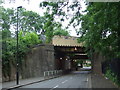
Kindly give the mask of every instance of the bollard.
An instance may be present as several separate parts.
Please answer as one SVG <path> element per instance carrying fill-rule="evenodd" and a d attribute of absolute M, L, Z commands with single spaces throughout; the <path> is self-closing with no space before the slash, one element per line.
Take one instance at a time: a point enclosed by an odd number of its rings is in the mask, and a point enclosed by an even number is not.
<path fill-rule="evenodd" d="M 51 79 L 51 72 L 50 70 L 49 73 L 50 75 L 49 75 Z"/>
<path fill-rule="evenodd" d="M 48 78 L 50 78 L 50 73 L 51 72 L 47 71 L 48 75 Z"/>
<path fill-rule="evenodd" d="M 55 78 L 57 75 L 57 70 L 55 70 Z"/>
<path fill-rule="evenodd" d="M 57 70 L 57 76 L 59 76 L 59 70 Z"/>
<path fill-rule="evenodd" d="M 54 71 L 52 71 L 52 78 L 54 78 Z"/>
<path fill-rule="evenodd" d="M 61 71 L 61 76 L 62 74 L 62 69 Z"/>
<path fill-rule="evenodd" d="M 52 78 L 54 78 L 54 71 L 51 71 L 52 76 L 51 74 Z"/>
<path fill-rule="evenodd" d="M 44 80 L 46 76 L 45 71 L 44 70 Z"/>
<path fill-rule="evenodd" d="M 62 74 L 62 70 L 59 70 L 59 76 L 63 75 Z"/>
<path fill-rule="evenodd" d="M 59 69 L 57 72 L 57 76 L 59 77 Z"/>

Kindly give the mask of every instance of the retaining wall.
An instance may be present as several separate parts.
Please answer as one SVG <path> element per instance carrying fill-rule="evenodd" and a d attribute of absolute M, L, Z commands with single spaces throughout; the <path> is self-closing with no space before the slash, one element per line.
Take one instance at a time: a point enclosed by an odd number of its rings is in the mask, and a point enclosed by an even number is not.
<path fill-rule="evenodd" d="M 31 49 L 31 51 L 27 53 L 27 54 L 22 62 L 19 66 L 19 69 L 20 79 L 25 79 L 30 78 L 43 76 L 44 72 L 45 71 L 54 70 L 55 68 L 54 61 L 55 63 L 54 59 L 55 61 L 54 56 L 54 47 L 51 45 L 39 45 Z M 6 81 L 11 81 L 16 79 L 16 64 L 11 62 L 10 63 L 10 67 L 9 71 L 10 70 L 8 75 L 10 76 L 2 76 L 3 80 L 3 82 Z"/>

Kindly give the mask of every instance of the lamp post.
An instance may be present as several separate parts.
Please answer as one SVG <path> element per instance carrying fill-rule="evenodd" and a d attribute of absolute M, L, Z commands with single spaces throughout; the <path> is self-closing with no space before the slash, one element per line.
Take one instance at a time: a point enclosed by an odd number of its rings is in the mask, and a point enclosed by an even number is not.
<path fill-rule="evenodd" d="M 18 6 L 20 7 L 17 7 L 17 49 L 16 62 L 16 83 L 18 86 L 19 82 L 19 65 L 18 52 L 19 47 L 18 44 L 18 26 L 19 28 L 18 23 L 18 9 L 21 8 L 22 8 L 22 6 Z"/>

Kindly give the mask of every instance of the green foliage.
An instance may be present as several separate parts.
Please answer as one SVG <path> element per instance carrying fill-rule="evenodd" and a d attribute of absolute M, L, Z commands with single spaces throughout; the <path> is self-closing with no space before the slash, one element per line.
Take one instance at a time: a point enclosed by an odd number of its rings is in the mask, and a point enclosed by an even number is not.
<path fill-rule="evenodd" d="M 4 8 L 0 6 L 0 7 L 1 21 L 0 26 L 2 29 L 3 31 L 4 29 L 9 30 L 10 28 L 11 23 L 12 25 L 12 19 L 14 16 L 14 11 L 11 9 L 4 9 Z"/>
<path fill-rule="evenodd" d="M 56 16 L 60 16 L 62 17 L 58 17 L 62 20 L 60 21 L 64 21 L 65 17 L 67 20 L 68 18 L 72 20 L 71 22 L 74 22 L 74 19 L 72 19 L 74 18 L 79 18 L 80 19 L 78 16 L 80 16 L 80 8 L 81 10 L 80 2 L 75 2 L 77 1 L 70 3 L 72 2 L 67 1 L 69 2 L 62 2 L 58 1 L 58 2 L 44 2 L 39 5 L 44 8 L 44 3 L 45 3 L 45 7 L 47 7 L 51 9 L 48 11 L 52 11 L 52 13 L 55 17 L 56 14 Z M 72 17 L 71 19 L 71 17 L 69 17 L 69 14 L 71 14 L 72 12 L 75 16 L 74 15 L 73 18 Z M 66 11 L 64 10 L 67 9 Z"/>
<path fill-rule="evenodd" d="M 44 18 L 46 19 L 46 24 L 45 22 L 44 27 L 46 38 L 46 42 L 49 43 L 51 42 L 52 38 L 54 35 L 54 34 L 61 35 L 69 35 L 67 32 L 62 30 L 63 31 L 58 30 L 59 28 L 59 24 L 60 23 L 56 22 L 56 17 L 58 17 L 57 20 L 58 18 L 60 22 L 66 21 L 64 20 L 66 19 L 71 19 L 71 17 L 69 18 L 69 13 L 70 15 L 72 10 L 73 14 L 80 16 L 80 10 L 79 12 L 80 8 L 80 3 L 76 2 L 71 3 L 71 4 L 68 2 L 52 2 L 42 1 L 44 2 L 40 3 L 40 7 L 41 7 L 45 10 L 46 10 L 44 14 Z M 74 25 L 72 26 L 76 26 L 75 22 L 73 19 L 72 24 L 74 21 Z M 80 20 L 80 18 L 76 16 L 76 17 L 73 18 L 79 18 Z M 64 10 L 67 9 L 67 12 Z"/>
<path fill-rule="evenodd" d="M 118 53 L 119 53 L 119 48 L 120 48 L 118 43 L 120 43 L 120 33 L 119 26 L 120 28 L 119 24 L 120 20 L 119 18 L 118 20 L 120 12 L 118 8 L 120 5 L 120 3 L 111 3 L 108 2 L 104 3 L 89 3 L 86 11 L 87 13 L 87 14 L 82 16 L 81 21 L 82 19 L 82 27 L 79 32 L 81 35 L 80 39 L 78 40 L 81 41 L 85 41 L 85 46 L 89 48 L 93 48 L 94 50 L 98 52 L 102 52 L 104 55 L 114 57 L 120 57 Z"/>
<path fill-rule="evenodd" d="M 70 36 L 68 32 L 68 31 L 61 29 L 56 30 L 54 31 L 54 35 L 59 35 L 66 36 Z"/>
<path fill-rule="evenodd" d="M 11 37 L 11 32 L 9 30 L 5 29 L 6 30 L 2 30 L 2 39 L 6 39 Z"/>
<path fill-rule="evenodd" d="M 16 62 L 16 56 L 17 50 L 16 43 L 17 43 L 15 38 L 12 38 L 10 34 L 9 30 L 4 30 L 2 31 L 3 35 L 5 35 L 1 41 L 2 41 L 2 62 L 3 68 L 2 66 L 3 70 L 2 68 L 3 72 L 3 74 L 5 77 L 9 76 L 10 78 L 10 71 L 11 73 L 10 69 L 10 65 L 11 63 L 15 65 L 17 64 L 15 64 Z M 41 41 L 39 39 L 37 34 L 33 32 L 28 32 L 24 35 L 22 31 L 21 30 L 18 36 L 19 36 L 19 40 L 18 38 L 19 41 L 18 46 L 19 44 L 18 53 L 19 63 L 22 64 L 22 60 L 23 62 L 25 56 L 30 49 L 30 47 L 31 47 L 37 44 L 41 43 Z"/>
<path fill-rule="evenodd" d="M 1 8 L 1 13 L 0 11 L 1 15 L 1 23 L 0 25 L 3 31 L 4 29 L 9 30 L 11 29 L 11 27 L 15 29 L 17 28 L 15 28 L 17 24 L 17 14 L 18 14 L 19 29 L 25 32 L 30 32 L 32 31 L 35 32 L 33 31 L 37 32 L 41 32 L 43 30 L 43 26 L 45 22 L 45 18 L 34 12 L 25 10 L 24 8 L 20 8 L 18 9 L 18 13 L 15 11 L 17 10 L 10 9 L 6 9 L 2 7 Z"/>
<path fill-rule="evenodd" d="M 50 43 L 52 40 L 54 28 L 53 16 L 50 15 L 49 17 L 44 16 L 47 18 L 48 18 L 48 19 L 44 25 L 44 27 L 43 27 L 45 31 L 46 39 L 46 43 Z"/>
<path fill-rule="evenodd" d="M 27 46 L 28 44 L 30 46 L 35 45 L 39 43 L 41 43 L 41 41 L 40 41 L 38 36 L 35 32 L 29 33 L 31 32 L 26 32 L 25 36 L 22 31 L 20 31 L 19 36 L 19 43 L 22 43 Z"/>
<path fill-rule="evenodd" d="M 2 42 L 2 64 L 3 68 L 2 66 L 3 70 L 2 68 L 3 74 L 5 77 L 10 75 L 9 71 L 10 73 L 10 63 L 11 63 L 15 64 L 15 60 L 16 50 L 16 41 L 15 40 L 11 38 L 6 38 L 8 39 L 3 39 Z"/>
<path fill-rule="evenodd" d="M 118 80 L 118 76 L 109 69 L 108 69 L 106 73 L 105 72 L 105 76 L 111 80 L 116 84 L 119 86 L 120 86 L 120 81 Z"/>
<path fill-rule="evenodd" d="M 41 43 L 41 41 L 39 39 L 38 35 L 36 33 L 32 32 L 28 32 L 24 35 L 22 31 L 21 30 L 18 36 L 19 40 L 18 38 L 19 42 L 18 45 L 19 43 L 19 52 L 21 53 L 22 51 L 23 55 L 24 55 L 29 48 L 37 44 Z M 4 60 L 4 58 L 8 59 L 6 58 L 11 59 L 7 57 L 10 57 L 11 55 L 11 57 L 16 55 L 14 55 L 16 52 L 16 39 L 11 37 L 11 34 L 10 36 L 9 31 L 5 30 L 7 31 L 3 30 L 2 33 L 3 33 L 2 37 L 3 35 L 2 44 L 3 58 Z M 7 37 L 4 37 L 5 36 Z"/>
<path fill-rule="evenodd" d="M 23 8 L 24 9 L 20 9 L 19 12 L 19 18 L 20 16 L 19 20 L 20 24 L 20 29 L 25 32 L 30 31 L 34 31 L 32 32 L 36 31 L 34 32 L 39 32 L 43 30 L 43 26 L 45 22 L 45 18 L 40 16 L 40 15 L 32 11 L 27 11 Z"/>
<path fill-rule="evenodd" d="M 2 44 L 2 65 L 3 75 L 6 77 L 10 77 L 11 64 L 14 64 L 12 65 L 16 66 L 16 56 L 17 52 L 16 41 L 16 32 L 13 32 L 16 30 L 17 20 L 17 14 L 16 10 L 10 9 L 6 9 L 2 7 L 0 8 L 1 20 L 0 27 L 1 29 L 0 34 L 2 34 L 2 39 L 1 37 L 0 41 Z M 18 20 L 19 26 L 18 24 L 19 29 L 18 42 L 19 40 L 18 47 L 18 54 L 19 62 L 21 65 L 22 67 L 22 61 L 23 61 L 25 56 L 27 53 L 33 46 L 41 43 L 41 39 L 40 41 L 39 38 L 37 34 L 37 32 L 43 31 L 43 26 L 45 21 L 44 17 L 42 17 L 38 14 L 34 12 L 30 11 L 25 11 L 27 10 L 23 9 L 24 8 L 18 10 Z M 21 32 L 20 30 L 21 28 Z"/>

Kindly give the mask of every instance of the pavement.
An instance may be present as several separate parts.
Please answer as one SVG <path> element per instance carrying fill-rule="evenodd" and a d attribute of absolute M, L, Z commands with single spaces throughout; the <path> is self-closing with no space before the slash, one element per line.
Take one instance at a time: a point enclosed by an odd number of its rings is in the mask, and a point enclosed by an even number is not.
<path fill-rule="evenodd" d="M 97 88 L 106 89 L 119 90 L 120 90 L 119 87 L 107 78 L 104 77 L 104 75 L 95 74 L 91 74 L 91 84 L 92 88 Z"/>
<path fill-rule="evenodd" d="M 38 77 L 34 78 L 24 79 L 20 80 L 19 85 L 16 85 L 16 81 L 6 82 L 2 83 L 2 88 L 7 89 L 15 88 L 18 87 L 31 84 L 34 83 L 41 82 L 39 81 L 44 81 L 45 80 L 44 77 Z"/>

